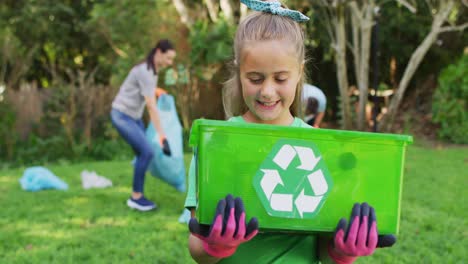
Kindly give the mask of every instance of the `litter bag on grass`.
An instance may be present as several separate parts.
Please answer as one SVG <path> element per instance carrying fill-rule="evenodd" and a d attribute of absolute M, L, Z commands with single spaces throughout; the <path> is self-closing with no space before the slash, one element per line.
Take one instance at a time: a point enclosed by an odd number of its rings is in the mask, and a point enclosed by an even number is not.
<path fill-rule="evenodd" d="M 68 189 L 68 185 L 60 179 L 49 170 L 46 168 L 39 166 L 31 167 L 26 169 L 23 174 L 19 181 L 23 190 L 30 191 L 38 191 L 44 189 L 51 189 L 66 190 Z"/>
<path fill-rule="evenodd" d="M 159 135 L 152 124 L 151 122 L 146 129 L 146 136 L 151 144 L 154 151 L 154 156 L 149 167 L 149 170 L 152 175 L 163 180 L 181 192 L 185 192 L 186 188 L 185 169 L 183 151 L 183 145 L 182 128 L 177 113 L 173 96 L 167 94 L 163 94 L 159 98 L 157 102 L 161 124 L 166 136 L 171 150 L 171 154 L 169 157 L 163 153 L 159 141 Z"/>

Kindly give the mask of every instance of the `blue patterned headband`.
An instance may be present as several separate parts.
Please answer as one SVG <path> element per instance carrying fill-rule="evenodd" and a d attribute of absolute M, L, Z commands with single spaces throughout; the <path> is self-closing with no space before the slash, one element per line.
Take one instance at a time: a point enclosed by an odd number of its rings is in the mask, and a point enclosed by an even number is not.
<path fill-rule="evenodd" d="M 256 11 L 264 12 L 282 16 L 288 17 L 292 19 L 297 22 L 304 22 L 309 20 L 309 18 L 300 12 L 281 7 L 281 3 L 277 1 L 271 1 L 265 2 L 267 1 L 253 0 L 241 0 L 242 4 L 243 3 L 249 8 Z"/>

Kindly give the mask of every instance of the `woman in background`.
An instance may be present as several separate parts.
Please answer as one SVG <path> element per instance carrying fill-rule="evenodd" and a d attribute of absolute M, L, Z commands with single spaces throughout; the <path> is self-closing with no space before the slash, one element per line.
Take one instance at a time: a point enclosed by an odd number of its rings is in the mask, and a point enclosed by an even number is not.
<path fill-rule="evenodd" d="M 176 54 L 173 44 L 167 38 L 159 41 L 156 45 L 149 53 L 144 61 L 134 66 L 128 74 L 112 104 L 111 117 L 112 123 L 119 133 L 132 148 L 136 156 L 133 177 L 133 190 L 130 197 L 127 201 L 127 205 L 131 208 L 143 211 L 149 211 L 158 207 L 155 203 L 147 199 L 144 195 L 144 184 L 145 174 L 154 154 L 153 150 L 145 135 L 145 128 L 142 118 L 145 107 L 149 114 L 150 120 L 153 125 L 160 136 L 159 141 L 165 155 L 170 155 L 170 149 L 164 132 L 161 125 L 156 103 L 155 94 L 155 87 L 157 87 L 158 71 L 163 68 L 172 65 Z"/>

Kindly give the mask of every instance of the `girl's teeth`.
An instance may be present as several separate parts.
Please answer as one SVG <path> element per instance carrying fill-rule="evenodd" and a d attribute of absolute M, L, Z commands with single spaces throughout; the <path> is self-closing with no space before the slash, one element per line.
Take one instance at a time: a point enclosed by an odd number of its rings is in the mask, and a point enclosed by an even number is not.
<path fill-rule="evenodd" d="M 260 103 L 266 106 L 271 106 L 275 104 L 277 102 L 273 102 L 265 103 L 267 102 L 262 102 Z"/>

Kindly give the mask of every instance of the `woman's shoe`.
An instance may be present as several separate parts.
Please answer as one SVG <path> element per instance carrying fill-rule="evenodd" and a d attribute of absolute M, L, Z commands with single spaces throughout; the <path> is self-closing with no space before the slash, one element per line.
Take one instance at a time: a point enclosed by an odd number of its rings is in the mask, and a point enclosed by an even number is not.
<path fill-rule="evenodd" d="M 131 208 L 136 209 L 140 211 L 149 211 L 154 209 L 157 208 L 156 204 L 149 200 L 148 200 L 143 196 L 142 196 L 138 199 L 133 199 L 131 196 L 127 201 L 127 205 Z"/>

